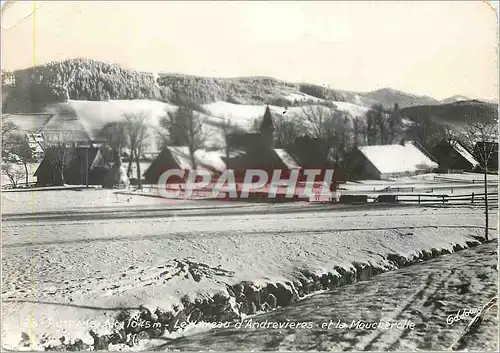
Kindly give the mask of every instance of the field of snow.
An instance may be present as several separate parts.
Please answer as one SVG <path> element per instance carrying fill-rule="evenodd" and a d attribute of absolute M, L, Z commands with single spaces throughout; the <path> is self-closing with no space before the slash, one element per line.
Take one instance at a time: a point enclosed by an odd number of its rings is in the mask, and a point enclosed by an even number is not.
<path fill-rule="evenodd" d="M 387 193 L 393 194 L 402 193 L 410 193 L 447 194 L 451 196 L 455 194 L 459 194 L 484 193 L 484 176 L 481 174 L 470 173 L 456 174 L 440 174 L 430 173 L 407 177 L 397 178 L 390 180 L 365 180 L 357 182 L 347 182 L 339 185 L 341 193 L 347 194 L 356 193 L 367 193 L 377 195 Z M 498 191 L 498 175 L 488 175 L 487 179 L 488 181 L 489 193 Z"/>
<path fill-rule="evenodd" d="M 241 127 L 247 129 L 251 128 L 254 119 L 262 117 L 265 111 L 266 105 L 246 105 L 234 104 L 223 101 L 207 104 L 203 106 L 211 115 L 229 119 Z M 352 117 L 363 116 L 369 108 L 350 103 L 333 101 L 333 103 L 338 110 L 348 112 Z M 285 114 L 282 114 L 285 112 L 284 107 L 269 105 L 271 112 L 284 117 L 284 118 L 303 117 L 304 113 L 302 107 L 288 107 Z M 326 109 L 324 106 L 318 106 Z"/>
<path fill-rule="evenodd" d="M 112 328 L 103 324 L 115 319 L 125 309 L 137 310 L 142 306 L 167 310 L 180 303 L 185 294 L 191 299 L 212 297 L 216 293 L 225 293 L 227 287 L 249 280 L 257 286 L 293 280 L 298 273 L 305 270 L 320 274 L 343 268 L 352 270 L 354 262 L 369 264 L 383 270 L 394 268 L 389 255 L 394 254 L 410 260 L 424 251 L 444 249 L 452 252 L 455 244 L 466 246 L 484 234 L 481 208 L 453 208 L 385 207 L 337 209 L 333 206 L 317 206 L 301 203 L 286 205 L 239 205 L 216 202 L 198 202 L 120 195 L 105 190 L 63 191 L 2 193 L 3 210 L 9 210 L 3 217 L 2 235 L 3 249 L 2 294 L 3 307 L 2 343 L 4 348 L 15 348 L 22 344 L 22 334 L 33 336 L 32 349 L 41 349 L 63 337 L 67 340 L 81 339 L 87 344 L 93 343 L 88 324 L 91 319 L 98 334 L 110 333 Z M 496 215 L 492 215 L 491 225 L 497 224 Z"/>
<path fill-rule="evenodd" d="M 290 94 L 283 97 L 285 99 L 292 101 L 313 101 L 320 102 L 325 100 L 312 96 L 308 95 L 304 93 L 299 92 L 297 93 L 290 93 Z"/>
<path fill-rule="evenodd" d="M 266 350 L 337 351 L 368 350 L 385 351 L 389 350 L 404 351 L 426 350 L 431 351 L 454 349 L 473 351 L 498 351 L 498 303 L 486 311 L 476 330 L 464 334 L 465 329 L 476 314 L 469 314 L 455 320 L 455 316 L 481 308 L 497 295 L 498 261 L 497 242 L 493 242 L 457 253 L 448 255 L 406 268 L 383 274 L 366 281 L 310 297 L 279 311 L 257 315 L 246 319 L 243 328 L 214 329 L 208 332 L 188 336 L 167 342 L 159 340 L 147 342 L 147 349 L 192 351 L 205 350 L 224 350 L 261 351 Z M 244 327 L 251 320 L 255 323 L 311 322 L 313 329 L 285 329 Z M 412 329 L 369 329 L 358 326 L 357 322 L 372 323 L 385 322 L 404 322 L 408 320 L 416 326 Z M 342 328 L 338 324 L 339 320 L 348 327 Z"/>

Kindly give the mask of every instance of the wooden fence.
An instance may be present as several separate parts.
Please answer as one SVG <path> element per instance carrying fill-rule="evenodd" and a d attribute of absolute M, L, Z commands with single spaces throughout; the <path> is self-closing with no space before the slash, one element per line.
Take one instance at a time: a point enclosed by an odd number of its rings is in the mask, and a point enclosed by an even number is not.
<path fill-rule="evenodd" d="M 394 203 L 406 203 L 429 204 L 485 204 L 485 193 L 472 193 L 470 194 L 453 195 L 427 194 L 394 194 Z M 487 199 L 491 206 L 498 204 L 498 193 L 487 193 Z M 380 199 L 377 197 L 368 197 L 376 202 Z"/>

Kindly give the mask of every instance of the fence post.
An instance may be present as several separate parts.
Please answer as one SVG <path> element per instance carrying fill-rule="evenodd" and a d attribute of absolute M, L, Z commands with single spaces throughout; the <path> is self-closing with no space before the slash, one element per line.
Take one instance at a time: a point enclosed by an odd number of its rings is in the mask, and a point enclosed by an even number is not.
<path fill-rule="evenodd" d="M 420 206 L 420 199 L 421 199 L 420 195 L 418 195 L 418 203 Z"/>
<path fill-rule="evenodd" d="M 472 192 L 471 199 L 471 203 L 474 203 L 474 192 Z"/>
<path fill-rule="evenodd" d="M 443 205 L 445 202 L 445 197 L 443 194 L 442 199 Z"/>

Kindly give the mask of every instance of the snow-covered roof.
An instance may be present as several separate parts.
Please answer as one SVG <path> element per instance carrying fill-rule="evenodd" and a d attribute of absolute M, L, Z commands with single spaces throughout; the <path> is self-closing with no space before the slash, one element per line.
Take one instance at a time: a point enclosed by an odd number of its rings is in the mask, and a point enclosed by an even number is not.
<path fill-rule="evenodd" d="M 475 158 L 460 142 L 456 141 L 451 141 L 450 143 L 453 148 L 474 167 L 478 166 L 480 164 Z"/>
<path fill-rule="evenodd" d="M 23 132 L 30 133 L 36 133 L 40 131 L 49 121 L 52 118 L 53 114 L 2 114 L 2 123 L 4 124 L 8 122 L 15 124 L 18 129 Z"/>
<path fill-rule="evenodd" d="M 433 161 L 411 142 L 408 142 L 403 145 L 383 145 L 365 146 L 358 148 L 361 152 L 375 167 L 382 174 L 386 174 L 412 172 L 423 170 L 438 168 L 438 164 Z"/>
<path fill-rule="evenodd" d="M 294 159 L 286 150 L 282 149 L 274 149 L 274 151 L 283 162 L 289 169 L 299 169 L 301 168 Z"/>
<path fill-rule="evenodd" d="M 110 124 L 126 121 L 126 114 L 140 114 L 145 116 L 146 122 L 149 128 L 149 133 L 148 144 L 144 147 L 144 151 L 157 151 L 162 142 L 157 133 L 163 131 L 160 122 L 161 118 L 166 115 L 166 111 L 173 111 L 177 108 L 172 105 L 158 101 L 146 100 L 117 100 L 101 101 L 69 100 L 68 102 L 55 104 L 47 107 L 46 111 L 54 115 L 52 119 L 43 127 L 42 132 L 45 136 L 64 134 L 71 136 L 66 137 L 75 140 L 100 140 L 107 137 L 105 133 L 103 137 L 103 129 Z"/>
<path fill-rule="evenodd" d="M 168 149 L 171 153 L 174 159 L 178 165 L 181 169 L 190 169 L 192 168 L 192 164 L 190 158 L 189 148 L 186 146 L 167 146 Z"/>
<path fill-rule="evenodd" d="M 218 171 L 222 171 L 226 168 L 226 164 L 222 161 L 223 152 L 219 151 L 207 151 L 200 149 L 195 151 L 194 156 L 198 167 L 206 167 L 214 169 Z M 188 170 L 192 169 L 192 164 L 188 146 L 167 146 L 173 157 L 176 162 L 180 168 Z"/>
<path fill-rule="evenodd" d="M 195 153 L 195 158 L 198 162 L 200 164 L 206 167 L 209 167 L 217 171 L 221 172 L 226 169 L 226 165 L 221 158 L 223 155 L 223 151 L 213 151 L 197 150 Z"/>

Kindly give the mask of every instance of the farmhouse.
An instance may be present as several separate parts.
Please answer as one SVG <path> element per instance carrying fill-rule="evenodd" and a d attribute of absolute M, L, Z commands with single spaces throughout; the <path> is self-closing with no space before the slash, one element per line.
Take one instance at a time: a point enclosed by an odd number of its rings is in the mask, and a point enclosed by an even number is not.
<path fill-rule="evenodd" d="M 177 169 L 186 171 L 195 168 L 187 146 L 166 146 L 152 162 L 148 169 L 144 173 L 144 179 L 146 184 L 156 184 L 161 174 L 167 170 L 172 169 Z M 207 169 L 213 172 L 221 172 L 226 169 L 226 165 L 222 158 L 222 152 L 216 151 L 211 151 L 197 150 L 194 154 L 194 160 L 197 169 L 200 168 Z M 166 181 L 169 183 L 179 183 L 183 180 L 173 176 Z"/>
<path fill-rule="evenodd" d="M 150 129 L 150 131 L 161 132 L 161 127 L 159 123 L 160 118 L 165 115 L 165 109 L 171 107 L 161 102 L 137 100 L 127 101 L 80 101 L 70 100 L 65 103 L 58 103 L 47 107 L 46 111 L 53 114 L 53 118 L 44 125 L 41 131 L 46 140 L 83 141 L 107 141 L 110 137 L 116 127 L 115 124 L 125 121 L 127 114 L 144 116 L 146 124 Z M 146 153 L 159 151 L 162 142 L 157 133 L 151 133 L 148 137 L 148 143 L 144 147 L 143 151 Z"/>
<path fill-rule="evenodd" d="M 431 153 L 437 160 L 441 171 L 449 172 L 464 171 L 473 171 L 478 167 L 479 163 L 473 154 L 462 144 L 458 141 L 452 140 L 445 140 L 438 144 L 432 149 Z"/>
<path fill-rule="evenodd" d="M 247 169 L 259 169 L 266 170 L 270 176 L 273 170 L 282 170 L 283 179 L 292 170 L 297 169 L 301 170 L 301 167 L 294 157 L 284 149 L 278 149 L 274 148 L 274 137 L 275 127 L 269 107 L 267 106 L 258 132 L 254 133 L 235 133 L 228 136 L 227 147 L 231 154 L 225 158 L 227 168 L 235 170 L 237 179 L 241 179 Z"/>
<path fill-rule="evenodd" d="M 63 171 L 64 183 L 70 185 L 102 185 L 103 181 L 109 170 L 108 168 L 100 167 L 91 168 L 98 157 L 99 150 L 95 145 L 83 147 L 72 147 L 68 146 L 68 153 L 67 157 L 60 156 L 58 159 L 70 159 Z M 38 167 L 34 175 L 37 179 L 37 185 L 42 186 L 61 185 L 63 181 L 57 167 L 53 163 L 50 158 L 46 155 Z"/>
<path fill-rule="evenodd" d="M 210 151 L 199 149 L 195 151 L 194 156 L 196 168 L 208 169 L 215 174 L 221 173 L 227 169 L 234 170 L 236 179 L 241 182 L 247 169 L 259 169 L 268 171 L 269 176 L 276 169 L 282 170 L 281 178 L 285 178 L 291 170 L 302 169 L 296 161 L 286 150 L 274 148 L 273 143 L 275 126 L 268 106 L 265 111 L 259 131 L 254 133 L 242 132 L 231 133 L 227 138 L 225 149 Z M 145 184 L 155 184 L 163 172 L 170 169 L 190 170 L 194 168 L 192 159 L 187 146 L 167 146 L 161 152 L 144 174 Z M 168 178 L 168 183 L 177 183 L 182 182 L 181 178 Z"/>
<path fill-rule="evenodd" d="M 401 144 L 364 146 L 360 147 L 355 151 L 355 156 L 351 157 L 354 163 L 353 172 L 354 177 L 358 179 L 387 179 L 395 177 L 408 176 L 429 172 L 439 167 L 438 164 L 429 153 L 427 153 L 417 142 L 406 142 Z"/>

